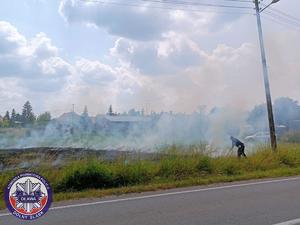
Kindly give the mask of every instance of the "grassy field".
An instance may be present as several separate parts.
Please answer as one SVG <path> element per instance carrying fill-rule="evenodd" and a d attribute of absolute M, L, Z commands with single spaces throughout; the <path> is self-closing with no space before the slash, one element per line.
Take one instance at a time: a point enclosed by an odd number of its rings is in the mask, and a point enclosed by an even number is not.
<path fill-rule="evenodd" d="M 276 153 L 272 152 L 269 148 L 263 147 L 259 147 L 245 159 L 238 160 L 235 156 L 224 156 L 212 157 L 208 154 L 198 151 L 197 148 L 187 148 L 175 146 L 168 147 L 160 156 L 154 159 L 131 159 L 124 156 L 110 162 L 92 157 L 88 159 L 73 161 L 62 167 L 56 168 L 44 166 L 39 168 L 35 168 L 32 172 L 37 172 L 47 178 L 51 185 L 54 191 L 54 200 L 56 201 L 81 198 L 86 197 L 100 197 L 108 195 L 117 195 L 127 193 L 158 190 L 179 187 L 217 183 L 261 178 L 300 175 L 300 144 L 295 143 L 291 144 L 280 144 Z M 0 208 L 4 208 L 3 195 L 3 190 L 9 179 L 23 170 L 15 170 L 7 172 L 0 173 L 0 196 L 1 194 Z"/>

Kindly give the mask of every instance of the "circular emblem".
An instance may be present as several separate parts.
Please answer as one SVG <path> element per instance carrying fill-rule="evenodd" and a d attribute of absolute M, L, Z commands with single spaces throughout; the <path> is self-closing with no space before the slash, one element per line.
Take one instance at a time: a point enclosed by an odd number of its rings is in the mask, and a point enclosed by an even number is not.
<path fill-rule="evenodd" d="M 17 174 L 12 180 L 10 180 L 4 191 L 6 205 L 10 212 L 16 217 L 20 219 L 27 220 L 33 220 L 38 218 L 44 215 L 48 210 L 51 204 L 52 200 L 52 192 L 51 187 L 46 179 L 40 175 L 35 173 L 29 172 Z"/>

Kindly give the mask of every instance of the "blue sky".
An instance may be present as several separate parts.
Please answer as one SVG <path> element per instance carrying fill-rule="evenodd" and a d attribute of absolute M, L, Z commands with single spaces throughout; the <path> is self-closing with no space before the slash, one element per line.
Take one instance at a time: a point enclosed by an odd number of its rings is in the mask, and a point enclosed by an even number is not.
<path fill-rule="evenodd" d="M 255 17 L 251 15 L 229 14 L 222 13 L 204 7 L 198 12 L 175 10 L 166 10 L 144 7 L 123 7 L 110 4 L 88 3 L 78 0 L 5 0 L 1 2 L 0 15 L 0 88 L 1 114 L 12 108 L 19 110 L 26 100 L 30 100 L 37 112 L 50 111 L 55 115 L 70 110 L 73 102 L 79 113 L 86 104 L 91 114 L 104 113 L 112 103 L 117 111 L 128 110 L 133 107 L 159 111 L 174 111 L 191 112 L 198 109 L 200 105 L 215 106 L 232 106 L 247 109 L 264 101 L 264 96 Z M 286 95 L 300 101 L 300 67 L 298 63 L 300 56 L 300 31 L 294 26 L 282 26 L 271 21 L 272 17 L 265 15 L 263 21 L 270 74 L 271 87 L 274 98 Z M 296 17 L 300 2 L 296 0 L 283 0 L 272 7 Z M 231 3 L 253 7 L 251 3 Z M 221 0 L 207 2 L 225 3 Z M 132 0 L 124 2 L 140 2 Z"/>
<path fill-rule="evenodd" d="M 113 45 L 113 39 L 102 30 L 88 29 L 85 25 L 69 26 L 62 18 L 58 12 L 60 1 L 58 0 L 45 1 L 41 0 L 25 0 L 23 1 L 15 0 L 3 1 L 0 10 L 1 19 L 9 22 L 16 27 L 25 37 L 34 37 L 37 33 L 42 32 L 46 33 L 52 40 L 53 44 L 62 50 L 61 53 L 65 55 L 68 59 L 73 60 L 77 57 L 83 56 L 95 59 L 101 58 L 102 60 L 104 54 L 106 54 L 109 46 Z"/>

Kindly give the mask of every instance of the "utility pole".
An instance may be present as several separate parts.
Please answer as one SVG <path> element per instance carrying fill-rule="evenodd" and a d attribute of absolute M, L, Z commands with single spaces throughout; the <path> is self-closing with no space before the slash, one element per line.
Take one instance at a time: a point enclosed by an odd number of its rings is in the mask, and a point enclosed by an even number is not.
<path fill-rule="evenodd" d="M 268 74 L 268 69 L 266 59 L 265 49 L 264 45 L 262 28 L 261 21 L 260 13 L 261 11 L 259 5 L 259 0 L 254 0 L 256 13 L 258 29 L 259 38 L 261 53 L 264 81 L 265 91 L 267 106 L 268 118 L 270 135 L 271 145 L 273 151 L 276 151 L 277 147 L 276 135 L 275 128 L 273 113 L 271 96 L 270 89 Z M 271 4 L 278 2 L 278 0 L 273 0 Z"/>

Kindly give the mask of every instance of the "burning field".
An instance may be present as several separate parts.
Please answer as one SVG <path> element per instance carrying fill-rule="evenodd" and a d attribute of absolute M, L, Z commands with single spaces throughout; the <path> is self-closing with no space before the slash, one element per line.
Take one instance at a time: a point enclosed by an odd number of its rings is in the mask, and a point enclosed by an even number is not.
<path fill-rule="evenodd" d="M 188 148 L 180 146 L 169 146 L 160 153 L 149 153 L 116 151 L 92 150 L 76 148 L 71 149 L 59 148 L 40 148 L 0 150 L 1 171 L 0 178 L 0 196 L 4 194 L 1 192 L 10 178 L 22 171 L 28 171 L 37 172 L 47 178 L 53 187 L 55 201 L 88 197 L 100 197 L 109 195 L 163 189 L 188 186 L 259 178 L 287 176 L 300 174 L 300 144 L 280 144 L 277 153 L 266 147 L 259 147 L 245 159 L 237 159 L 235 155 L 225 155 L 213 157 L 208 153 L 198 151 L 194 148 Z M 0 208 L 5 206 L 0 202 Z"/>
<path fill-rule="evenodd" d="M 66 148 L 44 147 L 37 148 L 33 148 L 11 149 L 0 150 L 0 171 L 23 170 L 27 170 L 40 167 L 45 167 L 60 168 L 72 162 L 77 161 L 82 161 L 92 159 L 109 162 L 115 161 L 119 159 L 128 159 L 133 160 L 138 158 L 143 159 L 148 159 L 155 158 L 157 154 L 133 151 L 107 150 L 100 150 L 80 148 Z"/>

